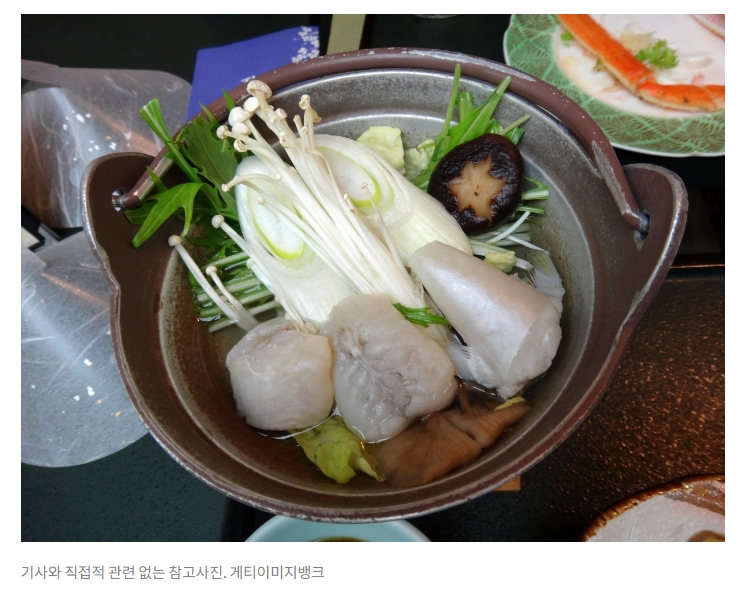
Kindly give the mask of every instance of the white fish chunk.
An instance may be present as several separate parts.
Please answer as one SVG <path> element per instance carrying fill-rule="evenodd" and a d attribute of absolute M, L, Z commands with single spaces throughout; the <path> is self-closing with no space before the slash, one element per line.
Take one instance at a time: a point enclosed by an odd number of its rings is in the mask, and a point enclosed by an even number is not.
<path fill-rule="evenodd" d="M 292 323 L 280 317 L 260 324 L 245 335 L 229 352 L 226 359 L 238 412 L 251 425 L 260 429 L 285 431 L 307 427 L 323 420 L 329 415 L 333 407 L 334 391 L 331 372 L 333 359 L 330 343 L 327 337 L 297 330 Z"/>
<path fill-rule="evenodd" d="M 443 348 L 431 338 L 428 332 L 406 320 L 394 307 L 388 298 L 382 295 L 356 295 L 345 299 L 333 308 L 330 318 L 320 329 L 330 338 L 334 353 L 333 376 L 337 408 L 349 429 L 367 442 L 377 442 L 391 437 L 403 431 L 415 419 L 444 408 L 453 401 L 457 387 L 454 366 Z"/>
<path fill-rule="evenodd" d="M 410 261 L 412 271 L 422 283 L 432 299 L 463 339 L 467 346 L 454 344 L 447 349 L 457 367 L 459 376 L 497 389 L 499 395 L 504 398 L 512 397 L 530 380 L 540 375 L 548 369 L 557 351 L 561 338 L 560 318 L 561 306 L 559 299 L 554 300 L 534 288 L 470 255 L 438 242 L 433 242 L 415 251 Z"/>

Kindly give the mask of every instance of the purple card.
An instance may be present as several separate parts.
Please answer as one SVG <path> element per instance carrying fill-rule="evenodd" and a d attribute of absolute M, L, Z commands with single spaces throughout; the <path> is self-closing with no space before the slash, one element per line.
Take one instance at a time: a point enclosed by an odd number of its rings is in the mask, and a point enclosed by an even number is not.
<path fill-rule="evenodd" d="M 238 85 L 270 70 L 292 63 L 300 62 L 319 55 L 319 35 L 318 28 L 313 26 L 304 26 L 285 30 L 225 46 L 198 50 L 188 109 L 188 118 L 193 118 L 201 109 L 200 105 L 207 105 L 221 96 L 224 90 L 229 91 Z"/>

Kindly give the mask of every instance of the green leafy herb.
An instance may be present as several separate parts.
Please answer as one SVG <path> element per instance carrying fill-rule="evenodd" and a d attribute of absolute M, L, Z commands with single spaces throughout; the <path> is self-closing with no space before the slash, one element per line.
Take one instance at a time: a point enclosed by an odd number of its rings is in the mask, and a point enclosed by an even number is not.
<path fill-rule="evenodd" d="M 408 321 L 424 327 L 434 324 L 448 325 L 449 321 L 444 317 L 434 314 L 429 307 L 419 308 L 409 308 L 399 303 L 395 303 L 394 306 Z"/>
<path fill-rule="evenodd" d="M 234 197 L 231 192 L 222 191 L 221 185 L 234 177 L 238 159 L 237 153 L 226 139 L 219 139 L 215 133 L 218 123 L 215 117 L 204 108 L 205 116 L 189 121 L 175 140 L 170 136 L 163 119 L 158 100 L 154 99 L 140 110 L 141 115 L 154 132 L 164 143 L 167 148 L 166 156 L 174 162 L 188 178 L 188 182 L 168 189 L 162 181 L 149 169 L 149 174 L 154 183 L 157 192 L 148 196 L 139 208 L 127 212 L 128 219 L 141 227 L 132 242 L 137 247 L 145 241 L 173 214 L 180 214 L 185 220 L 183 235 L 187 233 L 191 223 L 198 223 L 218 213 L 230 221 L 239 220 Z M 208 232 L 204 241 L 219 248 L 218 235 Z"/>
<path fill-rule="evenodd" d="M 459 121 L 463 120 L 471 116 L 475 109 L 474 100 L 473 95 L 467 91 L 463 91 L 458 94 L 457 103 L 459 114 Z"/>
<path fill-rule="evenodd" d="M 225 103 L 228 112 L 232 110 L 236 105 L 234 100 L 231 94 L 225 90 L 223 90 L 223 96 Z"/>
<path fill-rule="evenodd" d="M 160 104 L 158 99 L 152 99 L 138 112 L 149 126 L 165 145 L 167 149 L 167 157 L 171 159 L 188 177 L 191 182 L 199 182 L 198 173 L 187 161 L 181 152 L 178 145 L 172 138 L 164 122 L 160 109 Z"/>
<path fill-rule="evenodd" d="M 460 120 L 458 124 L 450 129 L 448 133 L 450 140 L 448 147 L 448 152 L 460 144 L 461 144 L 484 134 L 491 123 L 491 117 L 502 96 L 509 85 L 511 81 L 510 77 L 506 77 L 487 99 L 464 120 Z"/>
<path fill-rule="evenodd" d="M 239 250 L 233 240 L 222 230 L 214 228 L 212 225 L 205 225 L 203 231 L 199 237 L 188 237 L 189 242 L 193 244 L 207 249 L 206 258 L 208 262 L 215 257 L 221 258 L 228 254 L 227 249 L 231 253 Z M 194 218 L 198 218 L 200 215 L 207 216 L 212 216 L 216 213 L 209 211 L 202 213 L 198 207 L 194 207 Z M 233 221 L 224 220 L 239 233 L 239 224 Z"/>
<path fill-rule="evenodd" d="M 162 192 L 168 189 L 159 176 L 147 165 L 147 171 L 150 178 L 154 184 L 158 192 Z"/>
<path fill-rule="evenodd" d="M 438 162 L 451 150 L 457 146 L 489 132 L 504 133 L 505 129 L 496 121 L 492 119 L 493 113 L 511 81 L 511 77 L 506 77 L 494 90 L 490 96 L 478 107 L 474 107 L 472 94 L 465 91 L 459 92 L 460 70 L 460 65 L 456 64 L 454 75 L 454 79 L 450 98 L 442 131 L 435 139 L 435 149 L 426 168 L 422 173 L 411 180 L 414 184 L 422 189 L 426 190 L 431 175 Z M 513 129 L 508 136 L 512 141 L 517 142 L 524 132 Z M 451 127 L 453 113 L 456 108 L 459 113 L 459 123 Z"/>
<path fill-rule="evenodd" d="M 218 122 L 215 117 L 213 113 L 205 106 L 203 104 L 199 104 L 205 117 L 212 125 L 217 126 L 218 126 Z"/>
<path fill-rule="evenodd" d="M 674 49 L 668 47 L 666 40 L 660 39 L 650 46 L 639 51 L 635 56 L 639 60 L 661 69 L 668 69 L 676 67 L 679 62 Z"/>
<path fill-rule="evenodd" d="M 184 210 L 184 227 L 183 234 L 186 234 L 192 221 L 193 209 L 193 203 L 198 192 L 202 190 L 210 189 L 205 183 L 184 183 L 176 186 L 164 192 L 156 194 L 149 199 L 150 205 L 148 213 L 132 242 L 135 247 L 139 246 L 157 230 L 166 220 L 180 209 Z"/>
<path fill-rule="evenodd" d="M 525 129 L 517 127 L 502 132 L 502 135 L 508 138 L 513 144 L 517 144 L 525 133 Z"/>
<path fill-rule="evenodd" d="M 571 42 L 575 40 L 574 36 L 569 32 L 568 31 L 564 31 L 561 35 L 560 40 L 567 45 Z"/>
<path fill-rule="evenodd" d="M 489 126 L 485 133 L 502 134 L 503 132 L 503 128 L 501 124 L 495 120 L 494 119 L 490 122 Z"/>
<path fill-rule="evenodd" d="M 156 203 L 157 202 L 150 198 L 146 198 L 141 202 L 140 206 L 134 209 L 125 211 L 125 215 L 131 224 L 136 225 L 142 225 L 147 219 L 150 212 Z"/>
<path fill-rule="evenodd" d="M 227 140 L 217 138 L 215 132 L 216 126 L 203 118 L 199 118 L 190 122 L 183 130 L 179 138 L 182 144 L 183 152 L 196 168 L 200 175 L 215 186 L 225 205 L 214 204 L 218 213 L 237 219 L 235 201 L 233 195 L 220 189 L 222 184 L 233 178 L 238 163 L 237 154 Z"/>

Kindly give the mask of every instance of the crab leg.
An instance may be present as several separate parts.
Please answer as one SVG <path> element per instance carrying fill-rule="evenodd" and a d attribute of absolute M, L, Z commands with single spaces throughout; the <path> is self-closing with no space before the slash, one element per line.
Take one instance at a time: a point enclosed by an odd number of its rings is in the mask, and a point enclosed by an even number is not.
<path fill-rule="evenodd" d="M 703 87 L 699 86 L 682 84 L 668 85 L 660 84 L 653 80 L 640 83 L 636 93 L 645 100 L 663 107 L 669 107 L 678 109 L 700 111 L 716 111 L 724 109 L 724 86 L 712 85 Z"/>
<path fill-rule="evenodd" d="M 693 111 L 718 111 L 724 109 L 724 85 L 711 85 L 703 86 L 679 84 L 675 85 L 665 85 L 658 82 L 650 69 L 636 58 L 603 27 L 588 15 L 556 15 L 562 26 L 570 33 L 608 69 L 625 87 L 645 101 L 664 107 Z"/>
<path fill-rule="evenodd" d="M 703 87 L 709 94 L 714 103 L 722 109 L 724 109 L 725 103 L 725 85 L 707 85 Z"/>
<path fill-rule="evenodd" d="M 577 14 L 573 15 L 562 15 L 557 15 L 562 26 L 569 32 L 589 51 L 594 54 L 621 83 L 632 92 L 637 94 L 637 87 L 644 82 L 653 79 L 653 73 L 647 66 L 638 60 L 620 43 L 615 39 L 598 23 L 588 15 Z"/>

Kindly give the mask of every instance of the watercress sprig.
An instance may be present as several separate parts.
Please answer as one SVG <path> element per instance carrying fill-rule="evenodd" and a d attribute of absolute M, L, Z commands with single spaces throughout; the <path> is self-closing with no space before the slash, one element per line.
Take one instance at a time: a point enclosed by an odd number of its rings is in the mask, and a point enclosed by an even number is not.
<path fill-rule="evenodd" d="M 192 120 L 185 125 L 176 138 L 172 138 L 163 120 L 158 99 L 152 99 L 139 112 L 149 126 L 165 145 L 167 158 L 171 159 L 187 177 L 187 182 L 168 189 L 159 179 L 154 179 L 156 192 L 146 197 L 140 207 L 126 213 L 130 221 L 141 226 L 132 242 L 135 247 L 142 245 L 171 215 L 178 214 L 184 219 L 183 237 L 187 234 L 191 224 L 218 213 L 232 221 L 239 220 L 233 193 L 221 190 L 221 185 L 234 176 L 239 157 L 229 142 L 218 138 L 215 133 L 218 123 L 214 116 L 204 108 L 204 116 Z"/>

